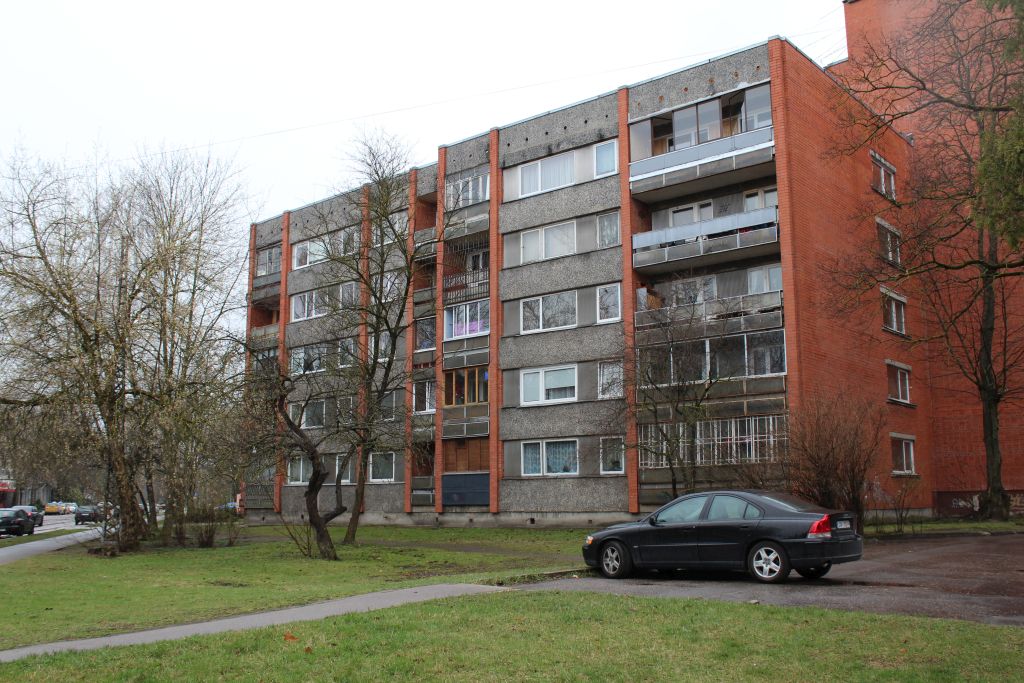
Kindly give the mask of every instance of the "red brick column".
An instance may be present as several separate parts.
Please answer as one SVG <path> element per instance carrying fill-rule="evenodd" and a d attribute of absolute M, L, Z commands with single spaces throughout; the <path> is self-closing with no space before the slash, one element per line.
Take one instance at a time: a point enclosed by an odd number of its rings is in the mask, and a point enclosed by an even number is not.
<path fill-rule="evenodd" d="M 489 179 L 490 194 L 489 205 L 489 294 L 490 322 L 488 374 L 489 378 L 489 507 L 492 514 L 500 511 L 500 484 L 503 474 L 503 446 L 500 436 L 500 411 L 503 400 L 503 378 L 499 361 L 500 340 L 503 333 L 503 309 L 499 288 L 499 276 L 503 263 L 503 238 L 499 228 L 499 213 L 503 192 L 503 184 L 499 159 L 499 132 L 497 128 L 490 130 L 489 145 L 490 174 Z"/>
<path fill-rule="evenodd" d="M 289 362 L 286 341 L 286 330 L 287 324 L 290 320 L 290 299 L 288 293 L 288 277 L 291 267 L 290 224 L 290 212 L 285 212 L 282 217 L 280 292 L 279 296 L 278 365 L 285 372 Z M 282 513 L 281 496 L 286 474 L 286 462 L 283 454 L 279 454 L 275 478 L 274 497 L 274 508 L 277 513 Z"/>
<path fill-rule="evenodd" d="M 444 384 L 443 359 L 444 315 L 444 247 L 446 154 L 446 147 L 440 147 L 438 153 L 437 178 L 437 212 L 436 224 L 437 244 L 435 260 L 435 304 L 437 312 L 435 354 L 435 374 L 437 393 L 435 404 L 435 445 L 434 478 L 435 511 L 439 514 L 443 512 L 442 495 L 442 476 L 444 468 L 443 442 L 442 435 L 443 426 Z"/>

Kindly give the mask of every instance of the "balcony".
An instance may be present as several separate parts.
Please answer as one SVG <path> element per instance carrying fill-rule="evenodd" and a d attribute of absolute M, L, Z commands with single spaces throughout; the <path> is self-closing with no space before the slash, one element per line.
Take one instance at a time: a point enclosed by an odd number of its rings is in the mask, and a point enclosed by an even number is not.
<path fill-rule="evenodd" d="M 436 254 L 437 248 L 437 231 L 435 227 L 415 230 L 413 234 L 414 244 L 414 258 L 417 260 L 433 260 Z"/>
<path fill-rule="evenodd" d="M 716 327 L 710 323 L 720 320 L 734 320 L 731 331 L 746 331 L 765 328 L 765 323 L 759 321 L 768 313 L 780 311 L 782 307 L 782 292 L 768 292 L 717 299 L 688 305 L 647 308 L 647 302 L 640 296 L 645 290 L 639 290 L 637 312 L 635 318 L 635 324 L 638 329 L 653 326 L 669 324 L 694 324 L 700 327 L 699 334 L 705 337 L 707 326 Z M 776 322 L 777 316 L 766 316 L 772 321 L 767 327 L 778 327 L 781 323 L 781 318 Z"/>
<path fill-rule="evenodd" d="M 690 224 L 633 235 L 634 268 L 649 273 L 669 272 L 683 266 L 688 267 L 704 266 L 736 259 L 767 255 L 778 251 L 778 237 L 777 206 L 730 215 Z"/>
<path fill-rule="evenodd" d="M 724 185 L 747 181 L 770 173 L 774 158 L 774 128 L 769 126 L 667 152 L 663 154 L 632 162 L 630 166 L 630 186 L 633 196 L 646 202 L 659 201 Z"/>
<path fill-rule="evenodd" d="M 450 304 L 486 298 L 489 292 L 489 269 L 477 270 L 445 275 L 443 280 L 444 298 L 445 305 Z"/>
<path fill-rule="evenodd" d="M 250 343 L 254 346 L 261 347 L 276 346 L 279 332 L 279 325 L 275 322 L 274 324 L 261 326 L 257 327 L 253 327 L 250 336 Z"/>

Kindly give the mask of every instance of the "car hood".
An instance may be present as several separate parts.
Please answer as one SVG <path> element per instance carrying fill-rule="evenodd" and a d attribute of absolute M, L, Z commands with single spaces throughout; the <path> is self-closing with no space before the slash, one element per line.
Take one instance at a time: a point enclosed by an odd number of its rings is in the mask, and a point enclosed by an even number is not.
<path fill-rule="evenodd" d="M 595 532 L 597 534 L 602 534 L 608 532 L 629 528 L 633 528 L 643 526 L 647 524 L 646 518 L 641 520 L 621 523 L 612 525 Z"/>

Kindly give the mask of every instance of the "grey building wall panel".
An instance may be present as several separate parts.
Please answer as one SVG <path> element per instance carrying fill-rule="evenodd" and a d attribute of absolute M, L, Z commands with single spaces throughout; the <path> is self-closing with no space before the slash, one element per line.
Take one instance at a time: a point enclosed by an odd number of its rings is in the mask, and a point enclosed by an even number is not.
<path fill-rule="evenodd" d="M 281 241 L 283 216 L 278 216 L 255 224 L 255 229 L 256 233 L 255 240 L 255 245 L 257 249 L 272 245 Z"/>
<path fill-rule="evenodd" d="M 365 497 L 367 511 L 372 511 L 396 513 L 404 511 L 404 484 L 400 483 L 378 484 L 367 483 Z M 402 454 L 396 453 L 395 467 L 396 471 L 396 476 L 400 478 L 404 469 Z M 353 489 L 352 493 L 345 498 L 349 500 L 354 499 L 354 487 L 348 487 Z"/>
<path fill-rule="evenodd" d="M 362 194 L 361 189 L 343 193 L 301 208 L 291 212 L 289 232 L 291 241 L 293 243 L 328 233 L 350 225 L 355 225 L 361 221 L 361 213 L 359 205 Z"/>
<path fill-rule="evenodd" d="M 331 341 L 346 337 L 355 337 L 359 331 L 355 324 L 347 324 L 343 321 L 326 317 L 289 323 L 285 326 L 285 339 L 287 348 L 324 341 Z M 398 353 L 403 353 L 405 349 L 399 348 Z"/>
<path fill-rule="evenodd" d="M 610 400 L 578 402 L 526 408 L 504 408 L 501 413 L 500 436 L 502 440 L 513 441 L 526 439 L 555 438 L 578 435 L 614 434 L 623 432 L 625 404 L 623 400 L 610 399 Z"/>
<path fill-rule="evenodd" d="M 506 233 L 559 222 L 579 216 L 611 210 L 620 206 L 619 180 L 618 175 L 611 175 L 595 181 L 587 182 L 502 204 L 499 210 L 499 223 L 501 232 Z"/>
<path fill-rule="evenodd" d="M 559 110 L 547 113 L 501 129 L 499 135 L 499 162 L 505 168 L 618 136 L 617 95 L 612 93 Z"/>
<path fill-rule="evenodd" d="M 658 112 L 683 106 L 689 103 L 728 91 L 765 81 L 769 78 L 768 44 L 763 44 L 740 52 L 724 57 L 632 87 L 629 92 L 629 115 L 631 120 L 647 117 Z"/>
<path fill-rule="evenodd" d="M 481 166 L 486 166 L 489 162 L 489 134 L 485 133 L 477 137 L 462 141 L 447 147 L 446 156 L 446 172 L 449 176 Z"/>
<path fill-rule="evenodd" d="M 503 301 L 513 300 L 545 293 L 603 284 L 620 281 L 622 277 L 622 249 L 617 247 L 533 263 L 520 267 L 502 270 L 500 277 L 500 296 Z"/>
<path fill-rule="evenodd" d="M 342 279 L 339 275 L 345 270 L 343 266 L 328 261 L 325 261 L 288 272 L 288 294 L 290 295 L 314 289 L 338 282 Z"/>
<path fill-rule="evenodd" d="M 575 362 L 583 362 L 622 357 L 624 348 L 623 325 L 619 322 L 529 335 L 507 337 L 500 340 L 499 361 L 503 369 L 556 365 Z"/>
<path fill-rule="evenodd" d="M 500 504 L 502 512 L 625 512 L 628 508 L 628 498 L 625 477 L 612 477 L 570 478 L 503 480 L 500 484 Z"/>
<path fill-rule="evenodd" d="M 434 163 L 417 170 L 417 185 L 416 190 L 418 198 L 433 194 L 437 189 L 437 164 Z"/>
<path fill-rule="evenodd" d="M 576 234 L 576 254 L 597 250 L 598 246 L 597 226 L 598 220 L 598 214 L 587 215 L 574 218 Z M 503 268 L 511 268 L 521 265 L 522 256 L 521 247 L 521 240 L 525 231 L 518 231 L 503 235 L 504 245 L 504 255 Z"/>
<path fill-rule="evenodd" d="M 624 477 L 624 474 L 601 474 L 600 450 L 601 440 L 603 436 L 618 437 L 624 437 L 624 432 L 620 429 L 619 433 L 600 435 L 587 435 L 563 437 L 557 437 L 571 439 L 577 441 L 578 469 L 578 475 L 542 475 L 546 476 L 591 477 L 595 476 L 610 477 Z M 508 441 L 503 444 L 503 454 L 505 466 L 504 472 L 506 479 L 514 479 L 521 478 L 535 481 L 543 476 L 533 475 L 526 477 L 522 477 L 522 443 L 531 439 L 517 441 Z"/>

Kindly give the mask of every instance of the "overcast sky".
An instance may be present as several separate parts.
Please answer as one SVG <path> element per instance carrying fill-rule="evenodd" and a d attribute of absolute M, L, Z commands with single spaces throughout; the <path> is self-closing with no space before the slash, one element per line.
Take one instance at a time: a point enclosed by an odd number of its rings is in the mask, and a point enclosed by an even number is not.
<path fill-rule="evenodd" d="M 208 0 L 201 2 L 0 0 L 0 75 L 4 104 L 0 109 L 0 162 L 18 146 L 31 155 L 76 166 L 100 156 L 118 162 L 145 150 L 195 148 L 234 160 L 250 195 L 249 219 L 266 218 L 324 197 L 348 185 L 346 159 L 351 139 L 363 129 L 382 130 L 400 137 L 410 146 L 414 164 L 434 162 L 438 146 L 766 40 L 773 35 L 785 36 L 822 65 L 845 57 L 842 0 L 732 0 L 728 2 L 580 2 L 519 0 L 504 3 L 427 1 L 283 2 Z"/>

